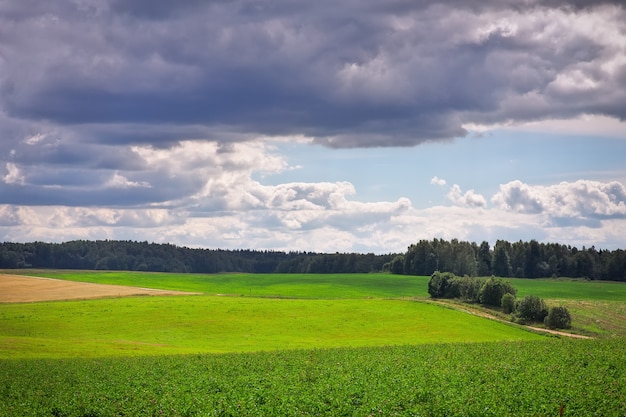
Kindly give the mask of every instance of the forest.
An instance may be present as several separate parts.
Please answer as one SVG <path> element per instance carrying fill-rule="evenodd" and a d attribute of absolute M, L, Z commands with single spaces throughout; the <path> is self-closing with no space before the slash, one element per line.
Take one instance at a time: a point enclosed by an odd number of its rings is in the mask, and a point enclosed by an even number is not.
<path fill-rule="evenodd" d="M 492 248 L 488 242 L 477 243 L 457 240 L 432 239 L 420 241 L 409 246 L 406 252 L 393 254 L 329 253 L 243 250 L 201 249 L 145 242 L 105 240 L 92 241 L 80 240 L 57 243 L 36 242 L 24 243 L 0 242 L 0 269 L 30 268 L 102 270 L 116 270 L 201 273 L 234 272 L 267 273 L 352 273 L 389 272 L 397 274 L 429 276 L 435 271 L 450 272 L 459 276 L 489 276 L 530 278 L 549 277 L 567 277 L 600 280 L 626 281 L 626 250 L 598 250 L 594 247 L 580 249 L 567 245 L 548 243 L 498 240 Z"/>
<path fill-rule="evenodd" d="M 242 250 L 198 249 L 177 246 L 170 244 L 162 244 L 143 242 L 107 240 L 95 241 L 78 240 L 61 243 L 34 242 L 30 243 L 0 243 L 0 267 L 5 269 L 24 268 L 76 269 L 91 270 L 118 270 L 164 272 L 203 273 L 234 272 L 267 273 L 362 273 L 383 271 L 385 264 L 390 262 L 394 255 L 384 255 L 345 253 L 326 254 L 307 252 L 293 252 Z"/>
<path fill-rule="evenodd" d="M 512 243 L 504 240 L 497 240 L 493 248 L 485 241 L 480 244 L 464 241 L 435 239 L 431 241 L 423 240 L 410 246 L 405 254 L 397 255 L 391 262 L 390 269 L 393 273 L 415 275 L 431 275 L 434 271 L 449 272 L 459 276 L 488 276 L 528 278 L 553 277 L 568 277 L 601 280 L 626 281 L 626 253 L 623 249 L 612 250 L 598 250 L 594 247 L 580 249 L 567 245 L 552 243 L 540 243 L 534 239 L 528 242 L 520 241 Z"/>

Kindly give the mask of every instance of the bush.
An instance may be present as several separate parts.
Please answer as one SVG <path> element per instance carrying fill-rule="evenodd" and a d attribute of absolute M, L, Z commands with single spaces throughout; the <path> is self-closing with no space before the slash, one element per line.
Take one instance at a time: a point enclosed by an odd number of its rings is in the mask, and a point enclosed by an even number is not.
<path fill-rule="evenodd" d="M 431 298 L 456 298 L 460 296 L 460 285 L 461 279 L 450 272 L 442 272 L 436 271 L 432 274 L 428 284 L 428 292 Z"/>
<path fill-rule="evenodd" d="M 507 293 L 502 296 L 501 301 L 501 306 L 503 310 L 504 313 L 508 314 L 512 313 L 515 309 L 515 297 L 512 293 Z"/>
<path fill-rule="evenodd" d="M 545 319 L 546 326 L 552 329 L 558 328 L 563 329 L 567 329 L 571 328 L 571 315 L 566 307 L 556 306 L 558 307 L 551 307 Z"/>
<path fill-rule="evenodd" d="M 446 289 L 444 294 L 444 298 L 459 298 L 461 293 L 460 294 L 461 282 L 462 278 L 454 275 L 450 273 L 450 277 L 448 279 Z"/>
<path fill-rule="evenodd" d="M 481 304 L 493 306 L 500 306 L 503 295 L 509 293 L 515 296 L 516 290 L 511 283 L 492 276 L 483 282 L 479 292 L 479 299 Z"/>
<path fill-rule="evenodd" d="M 476 303 L 480 302 L 479 295 L 483 280 L 474 277 L 464 276 L 460 281 L 460 296 L 464 301 Z"/>
<path fill-rule="evenodd" d="M 444 277 L 439 271 L 435 271 L 431 276 L 428 282 L 428 292 L 431 298 L 438 298 L 442 297 L 445 291 L 445 286 L 447 285 L 447 281 Z"/>
<path fill-rule="evenodd" d="M 528 295 L 518 302 L 516 308 L 517 313 L 518 317 L 524 321 L 530 321 L 543 322 L 545 317 L 548 315 L 548 310 L 543 299 L 532 295 Z"/>

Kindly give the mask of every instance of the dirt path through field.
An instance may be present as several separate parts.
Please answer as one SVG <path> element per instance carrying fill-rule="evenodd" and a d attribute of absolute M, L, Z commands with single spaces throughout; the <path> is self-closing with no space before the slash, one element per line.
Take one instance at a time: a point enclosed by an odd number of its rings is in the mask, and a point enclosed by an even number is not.
<path fill-rule="evenodd" d="M 44 278 L 5 274 L 0 274 L 0 303 L 30 302 L 97 298 L 148 295 L 193 295 L 198 293 L 162 290 L 135 287 L 77 282 L 48 278 Z"/>
<path fill-rule="evenodd" d="M 428 301 L 430 302 L 445 306 L 451 308 L 468 313 L 474 315 L 509 324 L 511 323 L 498 317 L 476 309 L 466 308 L 461 307 L 455 304 L 442 301 Z M 555 330 L 531 326 L 520 326 L 521 328 L 525 328 L 530 329 L 537 332 L 541 332 L 555 335 L 573 338 L 586 339 L 591 339 L 593 338 L 588 336 Z"/>

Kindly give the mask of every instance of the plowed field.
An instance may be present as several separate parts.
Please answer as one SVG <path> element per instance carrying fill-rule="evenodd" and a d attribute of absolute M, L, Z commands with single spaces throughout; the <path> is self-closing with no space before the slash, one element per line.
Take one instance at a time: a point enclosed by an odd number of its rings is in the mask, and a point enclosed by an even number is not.
<path fill-rule="evenodd" d="M 145 288 L 77 282 L 46 278 L 31 277 L 6 274 L 0 274 L 0 303 L 30 302 L 97 298 L 148 295 L 192 295 L 197 293 L 163 290 Z"/>

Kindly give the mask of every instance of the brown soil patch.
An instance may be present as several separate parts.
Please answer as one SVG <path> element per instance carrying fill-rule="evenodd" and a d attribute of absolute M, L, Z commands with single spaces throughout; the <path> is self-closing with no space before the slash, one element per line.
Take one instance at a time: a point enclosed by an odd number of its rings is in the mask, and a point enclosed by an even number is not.
<path fill-rule="evenodd" d="M 83 299 L 111 297 L 154 295 L 193 295 L 198 293 L 162 290 L 135 287 L 67 281 L 57 279 L 33 277 L 5 274 L 0 274 L 0 303 L 34 302 L 43 301 Z"/>

